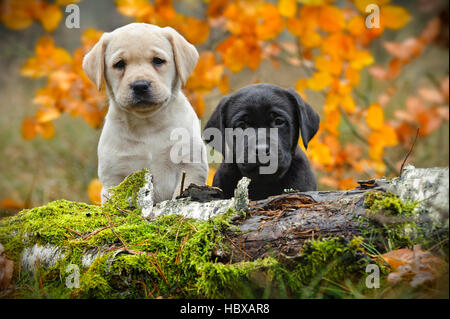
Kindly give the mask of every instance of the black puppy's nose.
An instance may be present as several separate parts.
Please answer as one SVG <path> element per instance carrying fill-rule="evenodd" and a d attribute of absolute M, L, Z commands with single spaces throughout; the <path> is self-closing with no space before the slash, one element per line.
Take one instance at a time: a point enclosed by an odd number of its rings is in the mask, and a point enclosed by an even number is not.
<path fill-rule="evenodd" d="M 148 92 L 150 88 L 151 85 L 150 82 L 143 80 L 138 80 L 130 84 L 130 86 L 134 93 L 139 94 L 143 94 Z"/>

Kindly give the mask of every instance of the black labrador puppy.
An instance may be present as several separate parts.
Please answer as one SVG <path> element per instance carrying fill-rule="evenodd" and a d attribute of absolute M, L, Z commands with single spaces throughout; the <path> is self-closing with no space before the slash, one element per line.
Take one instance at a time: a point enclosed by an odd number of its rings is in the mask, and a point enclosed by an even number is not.
<path fill-rule="evenodd" d="M 320 120 L 319 116 L 301 97 L 295 90 L 267 84 L 257 84 L 245 87 L 233 94 L 222 99 L 204 128 L 203 137 L 210 146 L 224 155 L 224 159 L 214 176 L 213 185 L 222 189 L 226 198 L 231 198 L 239 180 L 244 176 L 249 177 L 251 181 L 249 188 L 249 197 L 253 200 L 262 199 L 272 195 L 280 194 L 286 189 L 293 189 L 301 191 L 317 190 L 317 183 L 309 162 L 305 154 L 298 145 L 299 131 L 305 148 L 318 130 Z"/>

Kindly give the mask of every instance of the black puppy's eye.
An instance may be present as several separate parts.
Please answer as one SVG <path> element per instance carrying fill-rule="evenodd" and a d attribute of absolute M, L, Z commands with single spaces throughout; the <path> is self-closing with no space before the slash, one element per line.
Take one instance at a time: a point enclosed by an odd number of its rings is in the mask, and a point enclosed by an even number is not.
<path fill-rule="evenodd" d="M 275 118 L 274 123 L 276 126 L 280 126 L 284 124 L 285 122 L 286 121 L 282 118 L 280 117 L 276 117 L 278 118 Z"/>
<path fill-rule="evenodd" d="M 165 63 L 166 61 L 160 58 L 156 57 L 155 56 L 152 60 L 152 64 L 156 65 L 154 66 L 159 66 Z"/>
<path fill-rule="evenodd" d="M 116 69 L 117 69 L 121 70 L 125 68 L 126 64 L 124 60 L 121 60 L 117 62 L 112 66 Z"/>

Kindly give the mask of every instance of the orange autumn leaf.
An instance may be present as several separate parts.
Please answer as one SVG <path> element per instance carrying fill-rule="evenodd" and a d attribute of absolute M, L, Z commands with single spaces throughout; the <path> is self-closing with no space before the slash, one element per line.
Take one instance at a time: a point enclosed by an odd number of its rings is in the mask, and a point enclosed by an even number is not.
<path fill-rule="evenodd" d="M 21 75 L 28 77 L 36 78 L 44 76 L 49 75 L 52 69 L 72 62 L 72 58 L 70 54 L 65 50 L 61 48 L 55 47 L 54 41 L 50 36 L 45 36 L 40 38 L 35 47 L 36 56 L 29 58 L 26 62 L 21 69 Z"/>
<path fill-rule="evenodd" d="M 37 134 L 37 124 L 35 119 L 30 117 L 26 117 L 22 124 L 21 132 L 22 136 L 25 140 L 29 140 L 34 138 Z"/>
<path fill-rule="evenodd" d="M 182 26 L 179 30 L 191 44 L 202 44 L 208 39 L 210 30 L 209 31 L 209 26 L 207 21 L 203 21 L 190 17 L 185 17 Z"/>
<path fill-rule="evenodd" d="M 39 21 L 45 30 L 45 31 L 50 32 L 54 31 L 58 26 L 63 16 L 61 5 L 62 6 L 68 5 L 65 3 L 71 3 L 77 1 L 57 1 L 53 4 L 43 0 L 3 0 L 0 9 L 0 22 L 4 24 L 7 27 L 14 30 L 19 30 L 27 28 L 32 25 L 35 20 Z"/>
<path fill-rule="evenodd" d="M 55 133 L 55 129 L 53 123 L 51 122 L 41 122 L 43 123 L 39 123 L 37 127 L 37 132 L 45 139 L 49 139 L 53 138 Z"/>
<path fill-rule="evenodd" d="M 91 203 L 96 205 L 100 205 L 101 203 L 101 195 L 102 185 L 99 179 L 95 178 L 96 179 L 92 179 L 88 186 L 87 192 Z"/>
<path fill-rule="evenodd" d="M 341 10 L 335 6 L 327 5 L 323 5 L 320 9 L 318 17 L 318 24 L 321 29 L 326 32 L 337 32 L 341 30 L 345 27 L 346 22 L 343 14 Z"/>
<path fill-rule="evenodd" d="M 347 29 L 349 33 L 355 36 L 360 36 L 364 34 L 366 30 L 365 22 L 363 17 L 359 15 L 353 17 L 348 21 L 347 25 Z"/>
<path fill-rule="evenodd" d="M 342 190 L 349 190 L 354 189 L 357 185 L 357 183 L 355 179 L 350 177 L 346 178 L 344 178 L 339 180 L 338 184 L 338 188 Z"/>
<path fill-rule="evenodd" d="M 224 72 L 224 65 L 217 63 L 213 52 L 205 51 L 200 54 L 198 62 L 192 74 L 188 79 L 185 88 L 191 90 L 195 90 L 200 92 L 204 92 L 209 91 L 213 88 L 219 85 Z"/>
<path fill-rule="evenodd" d="M 323 123 L 323 127 L 331 134 L 336 136 L 340 135 L 338 129 L 341 122 L 341 114 L 339 110 L 337 109 L 333 109 L 329 111 L 325 111 L 325 117 Z"/>
<path fill-rule="evenodd" d="M 21 0 L 11 1 L 5 1 L 1 3 L 0 20 L 6 27 L 15 30 L 19 30 L 27 28 L 32 24 L 34 20 L 33 7 L 29 6 L 32 5 L 29 0 L 25 2 L 24 0 L 21 4 Z"/>
<path fill-rule="evenodd" d="M 226 73 L 225 75 L 223 75 L 218 85 L 219 90 L 221 93 L 222 94 L 226 94 L 228 93 L 230 89 L 229 77 Z"/>
<path fill-rule="evenodd" d="M 147 0 L 116 0 L 115 3 L 118 10 L 118 11 L 124 15 L 133 17 L 137 17 L 140 13 L 144 11 L 150 7 L 152 7 L 151 3 Z"/>
<path fill-rule="evenodd" d="M 380 21 L 381 25 L 387 28 L 397 30 L 402 28 L 411 21 L 411 16 L 409 13 L 404 7 L 392 5 L 381 6 L 380 13 Z"/>
<path fill-rule="evenodd" d="M 27 117 L 23 122 L 21 131 L 23 139 L 28 140 L 34 138 L 39 133 L 43 138 L 47 139 L 51 139 L 54 135 L 55 132 L 53 124 L 50 122 L 40 122 L 35 118 L 31 117 Z"/>
<path fill-rule="evenodd" d="M 396 132 L 394 128 L 389 125 L 384 124 L 381 128 L 380 130 L 382 134 L 381 135 L 383 140 L 383 144 L 386 146 L 390 147 L 394 146 L 398 144 L 398 140 Z"/>
<path fill-rule="evenodd" d="M 367 110 L 366 121 L 366 122 L 370 128 L 374 130 L 378 130 L 382 128 L 384 124 L 384 112 L 380 105 L 379 105 L 375 103 L 369 106 Z"/>
<path fill-rule="evenodd" d="M 413 257 L 413 252 L 411 249 L 403 248 L 401 249 L 397 249 L 384 254 L 380 255 L 385 262 L 395 270 L 397 270 L 399 267 L 404 265 L 413 261 L 414 255 Z"/>
<path fill-rule="evenodd" d="M 27 206 L 26 203 L 21 202 L 14 200 L 10 198 L 4 198 L 0 203 L 0 208 L 4 210 L 20 210 L 26 207 Z"/>
<path fill-rule="evenodd" d="M 189 95 L 189 99 L 198 117 L 201 118 L 203 115 L 205 110 L 206 104 L 203 95 L 197 92 L 194 92 Z"/>
<path fill-rule="evenodd" d="M 335 58 L 336 59 L 329 58 L 325 56 L 317 56 L 315 60 L 315 67 L 319 70 L 324 72 L 328 72 L 333 75 L 338 76 L 342 71 L 343 67 L 343 63 L 339 60 Z"/>
<path fill-rule="evenodd" d="M 55 5 L 50 5 L 46 6 L 44 10 L 41 13 L 38 18 L 44 28 L 47 32 L 51 32 L 55 30 L 58 26 L 63 16 L 63 15 L 59 6 L 54 4 Z"/>
<path fill-rule="evenodd" d="M 349 66 L 345 71 L 345 77 L 350 85 L 353 86 L 358 86 L 360 83 L 361 75 L 359 71 Z"/>

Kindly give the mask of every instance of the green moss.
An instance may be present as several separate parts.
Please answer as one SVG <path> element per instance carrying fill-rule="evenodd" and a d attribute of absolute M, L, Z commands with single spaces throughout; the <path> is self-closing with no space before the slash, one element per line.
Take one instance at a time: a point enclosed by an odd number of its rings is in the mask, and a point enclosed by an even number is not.
<path fill-rule="evenodd" d="M 325 279 L 336 281 L 358 275 L 367 261 L 363 256 L 358 237 L 350 242 L 342 238 L 321 239 L 307 242 L 294 264 L 281 261 L 271 257 L 256 260 L 225 264 L 218 261 L 213 252 L 218 249 L 225 251 L 232 250 L 223 233 L 237 231 L 230 221 L 233 216 L 240 213 L 233 210 L 206 221 L 193 220 L 174 215 L 160 217 L 151 222 L 143 218 L 135 205 L 137 192 L 144 182 L 146 171 L 141 171 L 132 175 L 112 191 L 111 202 L 103 207 L 61 200 L 49 203 L 45 206 L 23 211 L 16 216 L 6 218 L 0 221 L 0 241 L 4 246 L 8 257 L 13 259 L 16 265 L 20 265 L 20 255 L 24 248 L 34 245 L 54 245 L 62 248 L 64 255 L 52 268 L 37 267 L 34 275 L 15 267 L 16 297 L 47 298 L 153 298 L 161 296 L 167 298 L 221 298 L 225 297 L 246 298 L 278 298 L 310 296 L 311 287 L 320 287 Z M 66 266 L 76 264 L 80 270 L 80 288 L 68 289 L 65 284 L 70 273 L 66 272 Z M 83 268 L 83 257 L 88 253 L 99 254 L 90 266 Z"/>
<path fill-rule="evenodd" d="M 420 229 L 416 223 L 419 212 L 417 202 L 407 201 L 402 200 L 396 195 L 390 192 L 368 192 L 365 198 L 364 205 L 367 210 L 367 216 L 361 220 L 364 224 L 368 222 L 369 226 L 365 225 L 362 229 L 363 236 L 369 239 L 369 242 L 376 244 L 377 248 L 384 250 L 390 250 L 402 247 L 412 247 L 414 244 L 419 243 L 423 240 Z"/>
<path fill-rule="evenodd" d="M 137 196 L 139 189 L 145 185 L 146 181 L 146 175 L 150 172 L 146 169 L 135 172 L 127 177 L 124 181 L 117 186 L 109 189 L 110 199 L 105 206 L 110 209 L 119 209 L 126 210 L 131 209 L 136 210 L 140 213 L 137 203 Z"/>

